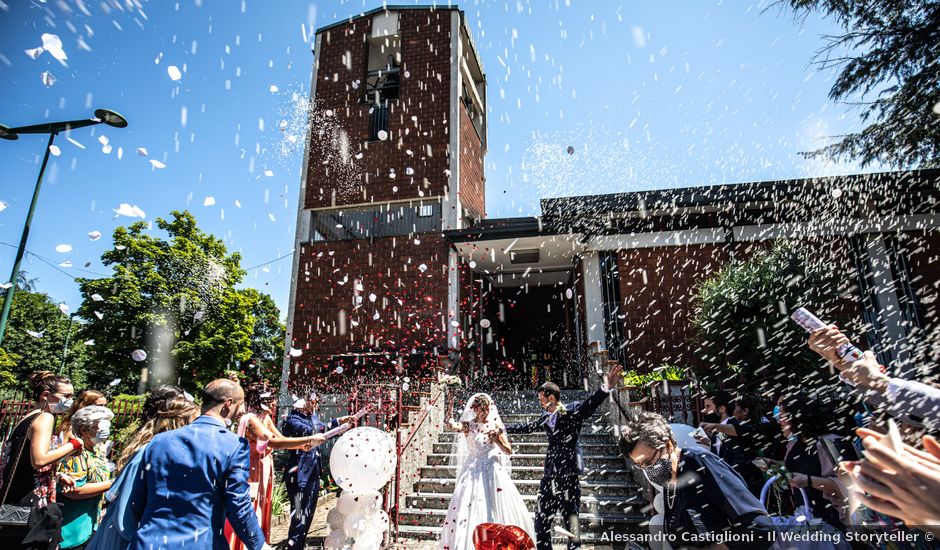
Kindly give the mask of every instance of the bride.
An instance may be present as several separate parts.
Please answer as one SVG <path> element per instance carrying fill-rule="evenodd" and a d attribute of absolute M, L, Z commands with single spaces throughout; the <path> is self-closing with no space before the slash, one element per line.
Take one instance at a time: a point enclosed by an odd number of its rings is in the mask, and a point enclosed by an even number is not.
<path fill-rule="evenodd" d="M 473 532 L 480 523 L 493 523 L 518 526 L 527 532 L 534 542 L 535 536 L 531 515 L 511 478 L 509 459 L 512 451 L 504 431 L 504 427 L 496 407 L 489 395 L 480 392 L 469 399 L 458 422 L 451 422 L 452 429 L 461 432 L 464 437 L 457 436 L 457 479 L 444 524 L 440 544 L 442 550 L 464 550 L 473 549 Z"/>

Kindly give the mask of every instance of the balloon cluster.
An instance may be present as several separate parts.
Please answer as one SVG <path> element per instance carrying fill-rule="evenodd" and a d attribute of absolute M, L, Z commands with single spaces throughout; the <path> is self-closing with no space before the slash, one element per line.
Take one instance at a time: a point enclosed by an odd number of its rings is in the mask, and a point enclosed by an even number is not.
<path fill-rule="evenodd" d="M 324 541 L 324 549 L 329 550 L 340 550 L 348 547 L 354 550 L 378 550 L 382 545 L 384 537 L 390 526 L 390 518 L 383 508 L 383 499 L 380 491 L 389 481 L 394 473 L 397 459 L 394 441 L 387 433 L 372 427 L 359 427 L 348 431 L 338 440 L 331 453 L 330 468 L 335 481 L 343 490 L 335 508 L 328 513 L 327 520 L 331 531 Z"/>

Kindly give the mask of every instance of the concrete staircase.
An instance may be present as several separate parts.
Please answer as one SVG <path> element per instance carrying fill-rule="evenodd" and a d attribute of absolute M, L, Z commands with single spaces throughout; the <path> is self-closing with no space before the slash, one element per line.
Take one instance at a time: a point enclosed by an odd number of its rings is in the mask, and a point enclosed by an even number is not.
<path fill-rule="evenodd" d="M 626 532 L 627 526 L 646 521 L 649 517 L 641 511 L 646 502 L 631 479 L 631 472 L 621 455 L 604 415 L 598 412 L 584 424 L 580 439 L 586 470 L 581 479 L 582 498 L 580 519 L 583 542 L 587 548 L 605 532 Z M 456 433 L 439 433 L 413 492 L 403 499 L 399 535 L 405 539 L 438 540 L 455 484 L 456 472 L 454 468 Z M 529 508 L 534 514 L 547 444 L 547 437 L 544 432 L 509 436 L 513 448 L 512 477 Z M 492 392 L 504 422 L 508 424 L 525 421 L 536 417 L 541 413 L 535 392 Z M 580 401 L 589 394 L 582 391 L 564 391 L 562 402 Z M 555 544 L 564 547 L 565 540 L 556 537 Z M 555 523 L 564 526 L 559 516 Z M 458 406 L 462 407 L 463 401 L 458 399 Z"/>

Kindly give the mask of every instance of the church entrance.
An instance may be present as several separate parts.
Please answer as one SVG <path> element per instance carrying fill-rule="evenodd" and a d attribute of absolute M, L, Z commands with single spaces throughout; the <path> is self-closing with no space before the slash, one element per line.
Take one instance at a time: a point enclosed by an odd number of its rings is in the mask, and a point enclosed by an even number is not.
<path fill-rule="evenodd" d="M 531 390 L 548 381 L 554 382 L 563 388 L 580 388 L 581 380 L 576 334 L 574 298 L 569 284 L 502 286 L 497 282 L 483 282 L 485 288 L 480 313 L 480 327 L 478 351 L 479 365 L 471 375 L 473 386 L 494 391 Z"/>

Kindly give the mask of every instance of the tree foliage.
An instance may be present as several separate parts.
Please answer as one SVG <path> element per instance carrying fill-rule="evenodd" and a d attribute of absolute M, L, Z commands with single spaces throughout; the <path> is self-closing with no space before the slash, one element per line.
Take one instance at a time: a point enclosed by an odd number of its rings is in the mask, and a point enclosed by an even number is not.
<path fill-rule="evenodd" d="M 86 347 L 78 336 L 79 326 L 77 321 L 70 327 L 70 319 L 48 295 L 30 290 L 35 281 L 23 278 L 19 280 L 30 284 L 19 285 L 14 294 L 9 319 L 0 354 L 0 389 L 10 391 L 26 390 L 29 373 L 39 370 L 59 371 L 65 358 L 64 373 L 81 381 L 87 354 Z M 68 352 L 64 354 L 67 335 L 69 339 Z M 0 301 L 5 297 L 6 289 L 0 293 Z"/>
<path fill-rule="evenodd" d="M 136 392 L 143 367 L 147 369 L 150 383 L 171 382 L 195 389 L 252 356 L 256 306 L 264 295 L 252 290 L 236 289 L 245 273 L 240 266 L 240 254 L 229 254 L 221 240 L 200 230 L 192 213 L 173 211 L 171 220 L 156 219 L 155 227 L 165 233 L 166 238 L 149 234 L 149 223 L 139 222 L 114 230 L 112 248 L 102 255 L 103 263 L 113 269 L 112 277 L 79 280 L 83 301 L 79 311 L 87 321 L 82 337 L 94 339 L 88 366 L 90 380 L 99 385 L 120 377 L 122 389 Z M 136 350 L 145 351 L 146 359 L 137 362 L 133 356 Z"/>
<path fill-rule="evenodd" d="M 781 242 L 744 260 L 732 260 L 700 285 L 694 300 L 692 325 L 695 332 L 698 353 L 708 367 L 701 377 L 709 385 L 744 383 L 750 385 L 760 382 L 762 391 L 793 381 L 821 381 L 830 374 L 820 370 L 820 359 L 806 349 L 806 332 L 788 318 L 795 307 L 806 306 L 824 319 L 832 320 L 833 291 L 839 286 L 832 270 L 823 264 L 810 261 L 811 252 L 792 243 Z"/>
<path fill-rule="evenodd" d="M 841 35 L 825 37 L 827 43 L 812 60 L 820 69 L 838 69 L 838 75 L 829 92 L 830 99 L 859 107 L 865 126 L 861 131 L 840 137 L 837 141 L 818 150 L 804 154 L 811 157 L 821 156 L 836 159 L 856 159 L 864 165 L 877 162 L 900 168 L 940 166 L 940 62 L 940 2 L 923 0 L 780 0 L 802 16 L 815 12 L 835 19 L 845 32 Z"/>
<path fill-rule="evenodd" d="M 252 359 L 256 372 L 248 373 L 256 377 L 263 378 L 275 387 L 279 385 L 282 360 L 284 358 L 286 326 L 280 321 L 280 311 L 271 297 L 252 288 L 242 290 L 253 304 L 252 313 L 255 323 L 251 341 Z"/>

